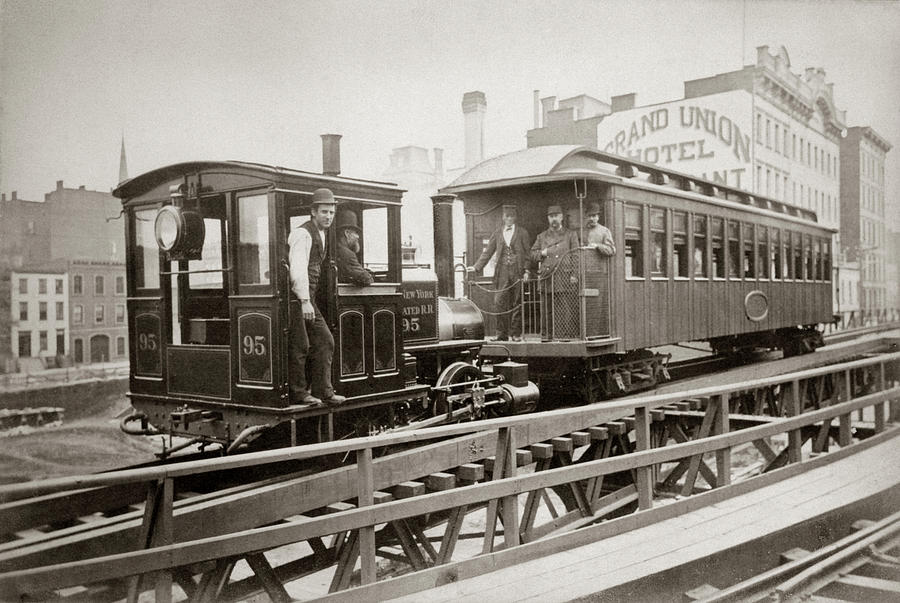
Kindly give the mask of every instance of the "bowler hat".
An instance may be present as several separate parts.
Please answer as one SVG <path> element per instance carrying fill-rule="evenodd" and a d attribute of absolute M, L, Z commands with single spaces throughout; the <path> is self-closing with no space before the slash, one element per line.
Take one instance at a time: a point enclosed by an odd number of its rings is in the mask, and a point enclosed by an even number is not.
<path fill-rule="evenodd" d="M 348 209 L 338 211 L 335 222 L 336 228 L 339 230 L 346 228 L 350 229 L 361 235 L 361 231 L 358 225 L 358 218 L 355 212 Z"/>
<path fill-rule="evenodd" d="M 512 204 L 504 204 L 502 207 L 502 211 L 504 215 L 517 215 L 517 206 Z"/>
<path fill-rule="evenodd" d="M 601 214 L 601 209 L 600 204 L 595 202 L 591 202 L 587 207 L 585 213 L 586 215 Z"/>
<path fill-rule="evenodd" d="M 563 213 L 561 206 L 557 205 L 550 205 L 547 209 L 547 215 L 550 215 L 556 213 Z"/>
<path fill-rule="evenodd" d="M 319 188 L 314 191 L 312 197 L 312 205 L 327 204 L 336 204 L 335 198 L 331 190 L 326 188 Z"/>

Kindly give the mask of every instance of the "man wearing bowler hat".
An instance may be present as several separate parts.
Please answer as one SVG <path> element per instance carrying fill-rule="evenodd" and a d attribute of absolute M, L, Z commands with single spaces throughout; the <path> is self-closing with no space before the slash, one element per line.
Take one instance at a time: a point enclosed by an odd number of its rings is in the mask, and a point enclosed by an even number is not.
<path fill-rule="evenodd" d="M 516 224 L 517 210 L 515 205 L 503 205 L 503 225 L 493 233 L 487 246 L 474 265 L 467 268 L 468 272 L 482 270 L 496 252 L 498 257 L 494 272 L 492 284 L 494 291 L 494 306 L 496 315 L 496 340 L 501 341 L 508 340 L 511 332 L 513 341 L 520 341 L 522 333 L 521 314 L 519 306 L 520 294 L 519 280 L 528 280 L 529 276 L 528 272 L 531 240 L 528 232 Z"/>
<path fill-rule="evenodd" d="M 372 274 L 361 265 L 358 258 L 360 247 L 361 230 L 358 226 L 357 214 L 349 209 L 343 209 L 338 212 L 335 224 L 337 231 L 336 262 L 338 269 L 338 278 L 340 283 L 348 283 L 363 286 L 370 285 L 374 280 Z"/>
<path fill-rule="evenodd" d="M 531 250 L 532 260 L 540 265 L 539 275 L 541 280 L 541 307 L 542 339 L 552 339 L 573 338 L 577 336 L 576 308 L 577 276 L 568 265 L 564 270 L 566 274 L 557 274 L 557 267 L 568 252 L 579 248 L 578 234 L 566 228 L 563 224 L 564 213 L 560 205 L 550 205 L 547 209 L 548 228 L 537 236 Z"/>
<path fill-rule="evenodd" d="M 585 236 L 585 246 L 596 249 L 601 255 L 608 256 L 615 255 L 616 249 L 614 241 L 610 230 L 600 223 L 600 218 L 601 208 L 599 203 L 594 202 L 589 204 L 585 212 L 586 220 L 586 225 L 584 230 Z"/>
<path fill-rule="evenodd" d="M 326 254 L 326 230 L 330 227 L 335 215 L 336 203 L 332 190 L 321 188 L 314 191 L 312 196 L 311 219 L 292 231 L 289 238 L 289 261 L 292 295 L 290 311 L 291 332 L 290 343 L 290 385 L 292 401 L 296 403 L 315 405 L 324 403 L 336 405 L 345 401 L 344 397 L 334 393 L 331 381 L 331 369 L 334 346 L 334 339 L 321 313 L 316 305 L 316 291 L 322 272 L 322 264 Z"/>

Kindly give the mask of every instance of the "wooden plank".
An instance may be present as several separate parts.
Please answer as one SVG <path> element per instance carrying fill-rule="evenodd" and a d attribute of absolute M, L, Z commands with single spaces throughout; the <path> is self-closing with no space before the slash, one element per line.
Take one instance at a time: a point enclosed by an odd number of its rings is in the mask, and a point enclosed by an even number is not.
<path fill-rule="evenodd" d="M 551 439 L 550 443 L 551 443 L 555 452 L 567 452 L 571 453 L 574 449 L 574 444 L 572 439 L 568 437 L 557 437 Z"/>
<path fill-rule="evenodd" d="M 439 473 L 434 473 L 426 477 L 425 482 L 426 488 L 430 491 L 439 491 L 448 490 L 456 487 L 456 476 L 450 473 L 438 472 Z"/>
<path fill-rule="evenodd" d="M 651 478 L 652 466 L 635 467 L 636 477 L 636 484 L 638 492 L 638 505 L 640 510 L 646 510 L 652 508 L 653 490 L 653 486 Z M 651 421 L 647 409 L 641 408 L 635 410 L 635 425 L 634 429 L 636 441 L 635 443 L 637 451 L 643 451 L 651 449 L 650 440 L 650 425 Z"/>
<path fill-rule="evenodd" d="M 530 445 L 530 450 L 533 458 L 537 460 L 548 459 L 553 457 L 554 447 L 552 444 L 540 443 Z"/>
<path fill-rule="evenodd" d="M 288 603 L 293 600 L 288 594 L 283 585 L 277 577 L 268 561 L 262 553 L 256 553 L 245 556 L 245 559 L 262 584 L 266 592 L 273 603 Z"/>
<path fill-rule="evenodd" d="M 515 451 L 515 462 L 517 467 L 520 467 L 529 465 L 533 462 L 532 458 L 532 454 L 530 450 L 526 449 L 520 449 Z"/>
<path fill-rule="evenodd" d="M 569 436 L 573 443 L 574 447 L 579 447 L 589 445 L 591 441 L 590 434 L 584 431 L 577 431 L 569 434 Z"/>
<path fill-rule="evenodd" d="M 696 480 L 697 474 L 700 469 L 700 465 L 703 463 L 702 454 L 698 455 L 692 455 L 686 474 L 684 483 L 682 489 L 682 495 L 687 496 L 692 493 Z M 697 439 L 705 439 L 711 432 L 718 409 L 715 405 L 711 405 L 706 408 L 706 413 L 697 435 Z M 712 484 L 716 483 L 713 480 Z"/>
<path fill-rule="evenodd" d="M 373 455 L 371 447 L 357 452 L 356 458 L 358 471 L 357 476 L 358 507 L 362 508 L 374 505 L 374 485 Z M 359 553 L 361 565 L 361 584 L 370 584 L 376 582 L 376 542 L 374 526 L 366 526 L 359 529 Z"/>
<path fill-rule="evenodd" d="M 409 481 L 398 484 L 394 487 L 392 492 L 395 499 L 403 499 L 423 495 L 426 491 L 426 487 L 424 483 L 415 481 Z"/>
<path fill-rule="evenodd" d="M 721 487 L 731 483 L 731 448 L 724 448 L 716 451 L 716 480 L 709 483 L 715 487 Z M 730 432 L 729 418 L 729 414 L 727 406 L 729 400 L 723 395 L 719 395 L 712 398 L 712 404 L 716 405 L 715 434 L 724 434 Z"/>
<path fill-rule="evenodd" d="M 483 480 L 484 476 L 484 466 L 481 464 L 476 464 L 468 463 L 460 466 L 457 470 L 457 478 L 466 482 L 475 482 Z"/>
<path fill-rule="evenodd" d="M 609 430 L 605 427 L 592 426 L 588 428 L 588 432 L 592 441 L 599 441 L 608 439 L 609 435 Z"/>

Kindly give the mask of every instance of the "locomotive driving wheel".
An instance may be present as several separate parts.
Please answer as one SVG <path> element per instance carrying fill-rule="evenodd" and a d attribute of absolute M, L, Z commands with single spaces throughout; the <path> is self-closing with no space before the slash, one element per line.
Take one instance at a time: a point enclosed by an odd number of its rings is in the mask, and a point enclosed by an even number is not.
<path fill-rule="evenodd" d="M 436 388 L 439 388 L 476 381 L 483 378 L 483 374 L 479 368 L 471 364 L 460 361 L 449 364 L 442 372 L 435 383 L 435 389 L 432 393 L 432 415 L 435 416 L 448 413 L 448 405 L 446 393 Z M 462 386 L 464 387 L 454 388 L 454 393 L 462 393 L 467 391 L 471 391 L 474 386 Z"/>

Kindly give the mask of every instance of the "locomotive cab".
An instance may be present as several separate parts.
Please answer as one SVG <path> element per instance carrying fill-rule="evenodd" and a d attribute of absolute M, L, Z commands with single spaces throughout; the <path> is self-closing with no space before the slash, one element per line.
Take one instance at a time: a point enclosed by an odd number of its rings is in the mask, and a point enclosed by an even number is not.
<path fill-rule="evenodd" d="M 161 168 L 122 183 L 113 193 L 122 199 L 126 218 L 129 335 L 131 344 L 130 396 L 136 412 L 125 431 L 160 432 L 235 446 L 276 425 L 291 425 L 291 442 L 328 439 L 337 431 L 370 432 L 381 424 L 366 409 L 378 405 L 396 422 L 409 407 L 422 410 L 429 387 L 415 384 L 415 360 L 404 353 L 400 233 L 401 190 L 394 185 L 238 162 L 194 162 Z M 291 400 L 288 354 L 291 292 L 287 244 L 289 233 L 310 218 L 312 191 L 321 187 L 332 189 L 341 212 L 352 212 L 363 233 L 359 261 L 373 273 L 374 283 L 363 287 L 338 282 L 333 254 L 326 253 L 316 301 L 336 339 L 331 378 L 336 392 L 349 398 L 341 407 L 306 406 Z M 328 231 L 326 249 L 334 249 L 337 239 L 333 228 Z M 142 430 L 132 427 L 140 419 Z"/>

